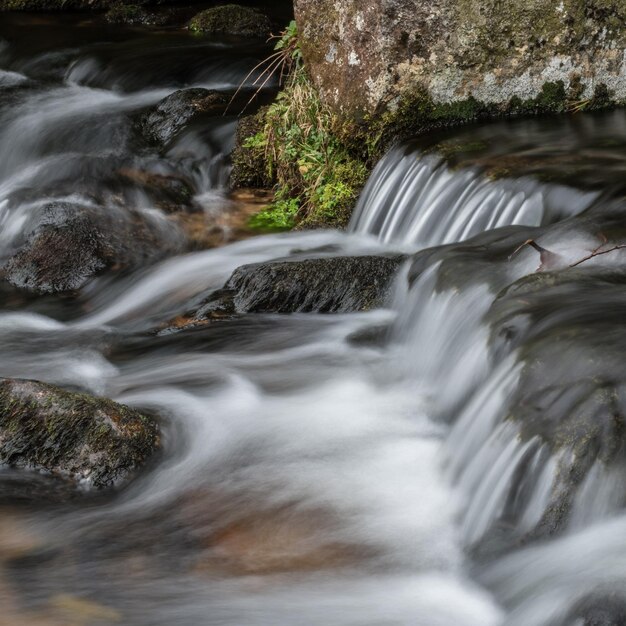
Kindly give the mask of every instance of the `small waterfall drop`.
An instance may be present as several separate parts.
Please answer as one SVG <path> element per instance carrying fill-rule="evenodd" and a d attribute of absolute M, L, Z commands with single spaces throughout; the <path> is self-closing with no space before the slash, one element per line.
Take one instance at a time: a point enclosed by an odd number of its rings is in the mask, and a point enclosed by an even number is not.
<path fill-rule="evenodd" d="M 476 167 L 452 171 L 440 157 L 422 154 L 408 146 L 400 146 L 391 150 L 377 165 L 361 195 L 350 226 L 351 231 L 375 236 L 384 243 L 400 243 L 422 248 L 462 241 L 480 233 L 500 227 L 513 225 L 536 226 L 548 224 L 581 212 L 590 206 L 597 194 L 592 192 L 584 193 L 559 185 L 547 185 L 529 177 L 492 181 Z"/>

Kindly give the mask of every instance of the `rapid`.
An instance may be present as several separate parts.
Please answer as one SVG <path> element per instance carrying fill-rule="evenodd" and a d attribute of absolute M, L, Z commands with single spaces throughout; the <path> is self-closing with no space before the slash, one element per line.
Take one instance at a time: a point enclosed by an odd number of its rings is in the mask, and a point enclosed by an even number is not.
<path fill-rule="evenodd" d="M 0 468 L 0 624 L 49 624 L 369 626 L 394 625 L 455 626 L 617 624 L 626 613 L 626 492 L 624 488 L 626 255 L 617 246 L 623 243 L 626 116 L 621 113 L 494 123 L 439 133 L 392 149 L 379 163 L 362 193 L 348 232 L 298 232 L 254 237 L 212 249 L 180 254 L 167 216 L 139 186 L 121 185 L 115 174 L 125 167 L 187 177 L 200 207 L 210 215 L 229 205 L 227 182 L 237 114 L 217 116 L 176 136 L 163 154 L 136 145 L 132 116 L 182 87 L 235 89 L 266 51 L 244 42 L 212 42 L 170 32 L 112 31 L 50 17 L 38 26 L 17 22 L 0 26 L 0 261 L 12 256 L 52 201 L 115 215 L 130 205 L 172 238 L 172 253 L 130 271 L 92 279 L 74 300 L 50 295 L 22 299 L 0 290 L 0 377 L 31 378 L 101 395 L 157 415 L 163 428 L 163 452 L 129 487 L 114 495 L 85 497 L 63 505 L 47 503 L 35 476 L 26 481 L 7 468 Z M 355 314 L 250 314 L 183 330 L 163 328 L 198 299 L 221 288 L 236 267 L 263 260 L 392 253 L 408 255 L 385 308 Z M 22 43 L 28 26 L 33 45 Z M 539 242 L 543 253 L 524 242 Z"/>

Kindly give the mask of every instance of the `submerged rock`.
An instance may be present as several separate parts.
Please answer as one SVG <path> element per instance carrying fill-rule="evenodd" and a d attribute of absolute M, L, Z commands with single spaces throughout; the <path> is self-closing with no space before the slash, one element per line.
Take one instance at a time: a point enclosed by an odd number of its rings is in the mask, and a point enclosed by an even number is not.
<path fill-rule="evenodd" d="M 394 278 L 406 256 L 387 256 L 334 257 L 289 261 L 277 261 L 246 265 L 236 269 L 222 290 L 213 295 L 197 313 L 199 318 L 218 313 L 294 313 L 299 312 L 342 313 L 371 310 L 383 306 L 388 295 Z"/>
<path fill-rule="evenodd" d="M 204 10 L 192 18 L 188 25 L 190 31 L 211 35 L 222 35 L 244 37 L 256 37 L 261 38 L 269 36 L 271 32 L 271 23 L 268 17 L 256 9 L 234 4 L 229 4 Z"/>
<path fill-rule="evenodd" d="M 66 391 L 52 385 L 30 380 L 0 379 L 0 462 L 11 467 L 43 471 L 95 489 L 100 489 L 119 485 L 127 481 L 160 446 L 158 428 L 154 420 L 110 400 Z"/>
<path fill-rule="evenodd" d="M 138 267 L 157 260 L 169 254 L 181 251 L 184 247 L 185 239 L 169 221 L 151 217 L 144 213 L 110 208 L 97 208 L 74 205 L 67 203 L 55 203 L 48 206 L 26 242 L 5 265 L 5 277 L 12 285 L 41 293 L 63 292 L 78 289 L 96 274 L 108 269 L 120 269 Z"/>
<path fill-rule="evenodd" d="M 139 118 L 137 125 L 140 132 L 150 143 L 166 144 L 197 116 L 202 114 L 215 116 L 223 114 L 231 101 L 232 94 L 219 91 L 200 88 L 191 88 L 174 92 L 162 100 Z"/>
<path fill-rule="evenodd" d="M 163 174 L 132 168 L 122 168 L 117 172 L 123 180 L 142 190 L 157 207 L 167 213 L 192 212 L 199 211 L 200 207 L 194 205 L 193 197 L 195 192 L 191 181 L 183 176 L 172 174 Z"/>

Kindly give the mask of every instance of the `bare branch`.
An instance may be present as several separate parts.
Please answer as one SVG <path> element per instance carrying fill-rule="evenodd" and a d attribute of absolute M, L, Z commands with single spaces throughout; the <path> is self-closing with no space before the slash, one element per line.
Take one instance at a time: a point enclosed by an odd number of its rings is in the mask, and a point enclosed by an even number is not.
<path fill-rule="evenodd" d="M 597 256 L 607 254 L 617 250 L 624 249 L 626 248 L 626 244 L 616 245 L 610 248 L 605 250 L 601 250 L 602 247 L 607 244 L 603 244 L 599 247 L 594 250 L 587 256 L 574 263 L 569 266 L 571 268 L 575 267 Z"/>

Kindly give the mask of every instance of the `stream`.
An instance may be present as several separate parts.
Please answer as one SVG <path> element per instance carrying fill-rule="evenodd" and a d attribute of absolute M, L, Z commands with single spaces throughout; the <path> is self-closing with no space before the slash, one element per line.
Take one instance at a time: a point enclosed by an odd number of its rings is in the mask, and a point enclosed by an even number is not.
<path fill-rule="evenodd" d="M 125 490 L 59 504 L 23 497 L 22 479 L 0 468 L 0 625 L 84 624 L 266 626 L 497 626 L 621 625 L 626 617 L 626 528 L 624 474 L 626 255 L 622 249 L 584 258 L 625 242 L 626 115 L 622 112 L 505 121 L 440 131 L 391 149 L 372 173 L 346 232 L 318 231 L 255 236 L 217 248 L 180 253 L 168 216 L 139 185 L 120 185 L 116 172 L 131 169 L 184 178 L 192 184 L 195 204 L 209 216 L 229 206 L 228 177 L 237 116 L 232 112 L 183 129 L 162 151 L 138 144 L 133 125 L 137 114 L 184 86 L 232 91 L 268 51 L 262 42 L 210 41 L 173 30 L 106 28 L 94 18 L 3 16 L 0 28 L 0 261 L 10 258 L 52 202 L 115 215 L 131 206 L 166 232 L 173 251 L 125 272 L 94 277 L 74 299 L 51 295 L 20 299 L 0 289 L 0 377 L 29 378 L 101 395 L 159 416 L 164 450 Z M 390 253 L 408 254 L 384 309 L 348 314 L 250 314 L 173 332 L 154 332 L 185 312 L 199 296 L 220 289 L 237 266 L 271 260 Z M 522 244 L 532 238 L 549 254 Z"/>

